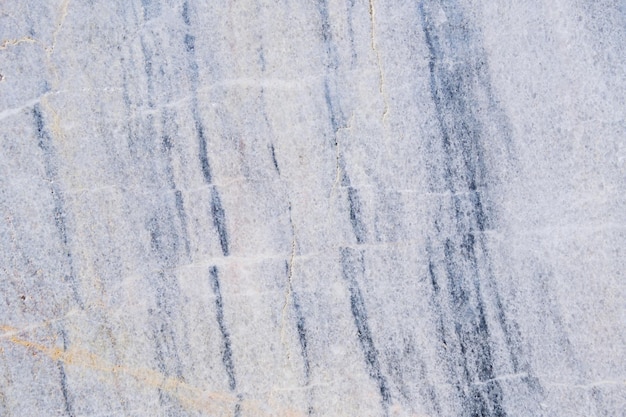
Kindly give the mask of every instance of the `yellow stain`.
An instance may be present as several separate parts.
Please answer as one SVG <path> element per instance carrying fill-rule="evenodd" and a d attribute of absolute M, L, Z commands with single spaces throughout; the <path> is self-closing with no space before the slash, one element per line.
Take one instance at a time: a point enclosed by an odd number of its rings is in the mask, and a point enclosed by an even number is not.
<path fill-rule="evenodd" d="M 12 46 L 16 46 L 22 43 L 35 43 L 37 42 L 34 38 L 27 36 L 17 39 L 8 39 L 3 41 L 0 45 L 0 50 L 2 50 L 7 49 L 7 48 Z"/>
<path fill-rule="evenodd" d="M 0 329 L 5 334 L 0 336 L 0 341 L 7 340 L 16 345 L 37 353 L 43 354 L 51 360 L 60 362 L 68 366 L 81 367 L 100 372 L 113 376 L 125 375 L 134 378 L 139 384 L 160 389 L 177 398 L 186 408 L 219 415 L 231 415 L 234 408 L 238 401 L 237 397 L 230 393 L 209 391 L 189 384 L 180 379 L 166 376 L 157 371 L 146 368 L 129 367 L 112 363 L 88 351 L 74 347 L 64 350 L 58 347 L 51 347 L 19 337 L 20 330 L 9 326 L 0 325 Z M 243 410 L 256 415 L 271 415 L 252 400 L 242 400 L 241 405 Z M 306 414 L 295 410 L 283 409 L 271 414 L 290 417 L 301 417 Z"/>

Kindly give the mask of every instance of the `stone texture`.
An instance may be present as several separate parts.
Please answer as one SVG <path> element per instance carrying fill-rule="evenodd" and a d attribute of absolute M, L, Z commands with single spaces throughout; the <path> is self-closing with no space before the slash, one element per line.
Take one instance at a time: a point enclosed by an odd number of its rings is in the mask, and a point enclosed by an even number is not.
<path fill-rule="evenodd" d="M 485 416 L 623 416 L 626 412 L 626 168 L 626 8 L 618 1 L 343 0 L 206 2 L 169 0 L 91 1 L 4 1 L 0 8 L 0 416 Z"/>

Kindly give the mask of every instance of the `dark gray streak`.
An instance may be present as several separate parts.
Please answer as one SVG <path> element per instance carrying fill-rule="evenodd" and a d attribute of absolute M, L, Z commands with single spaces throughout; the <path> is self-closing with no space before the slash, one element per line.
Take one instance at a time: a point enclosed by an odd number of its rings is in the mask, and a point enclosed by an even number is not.
<path fill-rule="evenodd" d="M 371 378 L 377 383 L 381 398 L 381 403 L 386 416 L 391 401 L 391 393 L 387 383 L 386 377 L 383 375 L 379 361 L 379 353 L 375 346 L 370 328 L 368 322 L 368 318 L 364 300 L 356 276 L 364 274 L 364 269 L 363 252 L 348 248 L 341 248 L 341 260 L 343 276 L 347 283 L 350 294 L 350 299 L 351 309 L 357 331 L 357 336 L 359 343 L 364 355 L 367 369 Z"/>
<path fill-rule="evenodd" d="M 440 149 L 444 164 L 440 173 L 431 172 L 433 188 L 447 190 L 450 199 L 442 202 L 435 223 L 436 234 L 432 236 L 429 248 L 429 276 L 433 293 L 433 307 L 440 317 L 436 326 L 445 350 L 445 358 L 452 358 L 448 364 L 449 375 L 456 389 L 463 415 L 474 417 L 502 417 L 506 415 L 503 403 L 503 393 L 494 368 L 494 341 L 490 326 L 499 326 L 504 334 L 509 350 L 511 372 L 519 372 L 517 364 L 520 360 L 512 346 L 519 346 L 520 342 L 512 330 L 516 326 L 508 323 L 491 269 L 483 231 L 493 227 L 492 208 L 485 202 L 489 187 L 494 181 L 487 168 L 484 146 L 483 121 L 488 122 L 489 117 L 499 120 L 499 114 L 485 115 L 475 112 L 478 105 L 478 89 L 494 103 L 488 81 L 486 60 L 476 33 L 464 15 L 460 4 L 454 0 L 440 1 L 422 1 L 419 6 L 425 40 L 429 55 L 430 87 L 441 135 Z M 498 319 L 496 323 L 489 323 L 485 305 L 485 291 L 484 279 L 494 293 Z M 434 14 L 443 11 L 447 21 L 435 23 Z M 437 177 L 443 173 L 442 181 Z"/>
<path fill-rule="evenodd" d="M 222 252 L 224 256 L 229 256 L 229 248 L 228 237 L 226 229 L 226 225 L 224 209 L 223 209 L 220 197 L 216 187 L 214 185 L 211 189 L 211 211 L 214 225 L 217 231 L 219 237 L 220 245 Z"/>
<path fill-rule="evenodd" d="M 213 182 L 210 165 L 208 157 L 207 140 L 204 127 L 201 118 L 197 95 L 197 91 L 199 84 L 198 66 L 196 61 L 195 52 L 195 36 L 188 33 L 184 37 L 184 41 L 185 47 L 188 57 L 192 89 L 192 112 L 198 139 L 199 152 L 198 156 L 203 177 L 206 184 L 211 186 L 211 214 L 218 236 L 222 253 L 225 257 L 230 254 L 227 230 L 226 228 L 225 213 L 222 204 L 220 194 Z M 186 26 L 190 29 L 191 25 L 188 2 L 184 2 L 182 9 L 182 17 Z"/>
<path fill-rule="evenodd" d="M 54 222 L 60 238 L 64 257 L 68 270 L 64 277 L 65 282 L 69 285 L 74 299 L 77 304 L 81 309 L 86 308 L 79 292 L 78 283 L 75 274 L 73 258 L 71 252 L 67 228 L 67 212 L 65 206 L 65 200 L 63 196 L 59 181 L 58 171 L 55 162 L 56 157 L 52 138 L 46 129 L 44 119 L 39 105 L 38 104 L 33 107 L 33 114 L 36 130 L 36 138 L 43 157 L 46 179 L 48 183 L 54 206 Z"/>
<path fill-rule="evenodd" d="M 229 387 L 231 391 L 235 391 L 237 387 L 231 344 L 230 335 L 225 323 L 224 314 L 224 309 L 217 266 L 212 266 L 209 271 L 209 277 L 212 289 L 215 297 L 216 317 L 219 329 L 222 336 L 222 361 L 226 371 L 228 378 Z"/>

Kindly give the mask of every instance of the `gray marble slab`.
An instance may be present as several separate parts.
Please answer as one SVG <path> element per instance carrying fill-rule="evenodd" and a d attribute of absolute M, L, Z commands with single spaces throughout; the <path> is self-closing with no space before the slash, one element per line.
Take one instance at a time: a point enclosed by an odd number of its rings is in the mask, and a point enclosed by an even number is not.
<path fill-rule="evenodd" d="M 626 7 L 623 1 L 553 0 L 502 1 L 452 0 L 185 1 L 181 0 L 73 1 L 4 0 L 0 10 L 0 416 L 465 416 L 626 416 Z"/>

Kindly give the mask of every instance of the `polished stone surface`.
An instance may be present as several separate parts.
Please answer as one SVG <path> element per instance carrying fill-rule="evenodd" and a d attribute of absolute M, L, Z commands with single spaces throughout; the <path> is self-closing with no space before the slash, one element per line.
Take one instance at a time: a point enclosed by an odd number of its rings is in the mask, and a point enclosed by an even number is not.
<path fill-rule="evenodd" d="M 75 1 L 6 0 L 0 3 L 0 416 L 8 416 L 587 416 L 626 416 L 626 7 L 621 1 L 555 0 L 504 1 L 452 0 L 185 1 L 181 0 Z"/>

